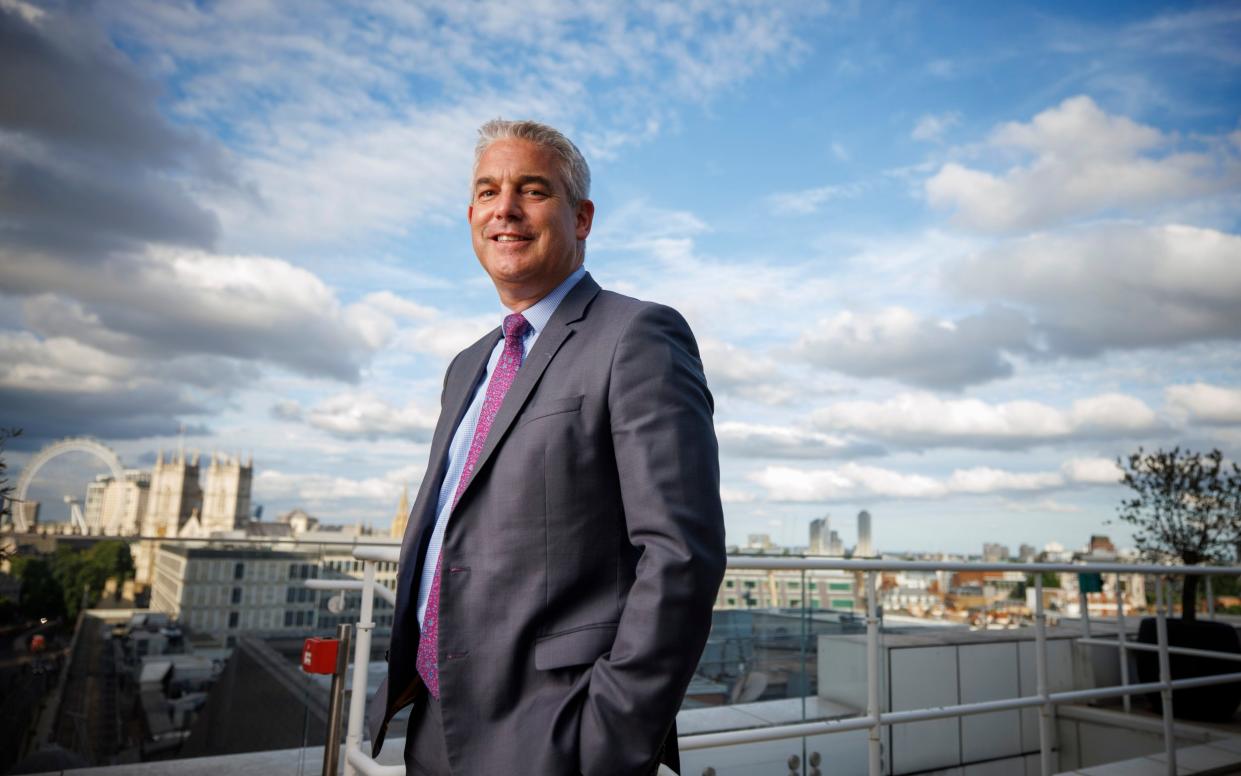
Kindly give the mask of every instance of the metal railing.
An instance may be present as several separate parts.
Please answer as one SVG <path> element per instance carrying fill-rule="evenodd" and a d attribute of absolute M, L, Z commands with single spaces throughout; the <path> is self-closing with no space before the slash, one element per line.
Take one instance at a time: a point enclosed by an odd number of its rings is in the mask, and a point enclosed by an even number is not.
<path fill-rule="evenodd" d="M 884 726 L 1038 707 L 1041 774 L 1051 776 L 1053 769 L 1053 730 L 1056 704 L 1122 697 L 1128 712 L 1131 695 L 1160 692 L 1162 702 L 1162 724 L 1168 776 L 1177 774 L 1172 702 L 1172 690 L 1240 682 L 1241 672 L 1177 680 L 1171 679 L 1169 655 L 1176 654 L 1241 661 L 1241 655 L 1169 646 L 1168 640 L 1166 576 L 1193 574 L 1205 577 L 1208 616 L 1214 620 L 1214 600 L 1209 579 L 1217 575 L 1241 576 L 1241 567 L 1214 567 L 1111 563 L 994 563 L 795 557 L 729 556 L 729 570 L 855 571 L 866 575 L 867 714 L 840 720 L 820 720 L 679 737 L 679 749 L 687 751 L 868 729 L 868 776 L 882 776 L 882 733 Z M 881 655 L 876 576 L 883 571 L 923 571 L 1022 572 L 1034 575 L 1036 695 L 902 711 L 881 711 L 880 686 Z M 1048 687 L 1047 628 L 1042 576 L 1044 572 L 1117 574 L 1118 636 L 1116 642 L 1092 637 L 1084 595 L 1082 611 L 1085 635 L 1076 642 L 1118 649 L 1121 679 L 1120 685 L 1050 693 Z M 361 749 L 366 680 L 369 663 L 374 593 L 394 604 L 395 592 L 375 583 L 375 562 L 398 562 L 399 547 L 355 547 L 354 557 L 364 562 L 364 580 L 308 580 L 307 586 L 319 589 L 362 590 L 362 603 L 355 644 L 353 683 L 345 745 L 346 776 L 405 776 L 404 765 L 380 765 Z M 1157 641 L 1155 645 L 1127 642 L 1119 575 L 1156 576 L 1155 608 Z M 1128 651 L 1158 652 L 1159 681 L 1133 684 L 1128 679 Z"/>

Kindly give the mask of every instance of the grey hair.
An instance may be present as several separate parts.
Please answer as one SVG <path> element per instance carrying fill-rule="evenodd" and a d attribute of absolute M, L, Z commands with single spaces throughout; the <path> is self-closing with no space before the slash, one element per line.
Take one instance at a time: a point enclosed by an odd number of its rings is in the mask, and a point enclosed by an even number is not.
<path fill-rule="evenodd" d="M 479 128 L 479 138 L 476 145 L 474 165 L 476 169 L 483 153 L 493 143 L 502 139 L 518 139 L 531 142 L 554 153 L 560 159 L 560 172 L 566 186 L 569 203 L 574 206 L 589 198 L 591 177 L 589 166 L 578 148 L 563 134 L 555 128 L 538 122 L 527 120 L 511 121 L 498 118 L 488 121 Z"/>

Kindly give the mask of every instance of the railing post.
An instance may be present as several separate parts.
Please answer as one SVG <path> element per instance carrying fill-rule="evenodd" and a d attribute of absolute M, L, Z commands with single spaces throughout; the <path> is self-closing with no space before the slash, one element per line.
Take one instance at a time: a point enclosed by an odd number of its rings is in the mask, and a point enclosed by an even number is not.
<path fill-rule="evenodd" d="M 373 602 L 375 578 L 375 562 L 368 560 L 363 562 L 363 585 L 361 599 L 361 611 L 357 629 L 357 636 L 346 742 L 346 751 L 361 747 L 363 718 L 365 712 L 371 638 L 373 627 Z M 345 776 L 355 776 L 356 770 L 346 756 L 346 765 Z"/>
<path fill-rule="evenodd" d="M 1129 685 L 1129 677 L 1126 642 L 1127 634 L 1124 610 L 1124 598 L 1122 586 L 1123 582 L 1121 573 L 1116 574 L 1116 589 L 1118 632 L 1118 649 L 1120 662 L 1119 666 L 1122 685 Z M 1131 697 L 1128 693 L 1121 697 L 1125 713 L 1131 713 Z"/>
<path fill-rule="evenodd" d="M 1204 581 L 1208 620 L 1212 621 L 1216 620 L 1215 603 L 1212 584 L 1212 574 L 1203 575 Z"/>
<path fill-rule="evenodd" d="M 882 776 L 881 738 L 882 734 L 880 695 L 880 676 L 881 668 L 879 640 L 879 624 L 877 606 L 877 598 L 876 571 L 869 569 L 866 573 L 867 587 L 867 655 L 868 713 L 873 723 L 869 729 L 868 770 L 869 776 Z"/>
<path fill-rule="evenodd" d="M 1043 702 L 1040 708 L 1039 728 L 1040 746 L 1040 766 L 1042 776 L 1052 776 L 1053 770 L 1051 759 L 1052 707 L 1049 697 L 1047 675 L 1048 671 L 1047 664 L 1046 619 L 1044 607 L 1042 572 L 1035 574 L 1035 586 L 1036 598 L 1035 605 L 1036 659 L 1036 692 Z"/>
<path fill-rule="evenodd" d="M 1160 682 L 1163 686 L 1160 691 L 1161 697 L 1163 728 L 1167 771 L 1168 776 L 1176 776 L 1177 769 L 1175 741 L 1174 737 L 1172 696 L 1166 615 L 1167 605 L 1164 579 L 1161 574 L 1156 581 L 1156 613 L 1159 671 Z"/>
<path fill-rule="evenodd" d="M 1081 585 L 1081 574 L 1078 575 L 1079 583 L 1079 605 L 1083 626 L 1083 631 L 1086 638 L 1091 638 L 1091 625 L 1088 606 L 1089 603 L 1088 594 Z"/>
<path fill-rule="evenodd" d="M 348 670 L 352 628 L 345 622 L 337 625 L 336 637 L 338 641 L 337 665 L 332 677 L 329 696 L 330 702 L 327 735 L 325 746 L 322 776 L 336 776 L 339 763 L 343 698 L 346 674 Z"/>

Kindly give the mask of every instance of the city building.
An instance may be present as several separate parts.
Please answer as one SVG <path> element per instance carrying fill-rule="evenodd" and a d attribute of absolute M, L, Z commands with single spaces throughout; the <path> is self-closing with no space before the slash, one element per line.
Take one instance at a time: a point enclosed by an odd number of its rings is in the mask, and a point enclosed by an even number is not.
<path fill-rule="evenodd" d="M 144 470 L 131 469 L 125 471 L 122 479 L 118 480 L 107 474 L 97 476 L 95 481 L 88 485 L 84 509 L 85 522 L 89 528 L 105 535 L 128 536 L 140 533 L 144 516 L 147 512 L 151 473 Z"/>
<path fill-rule="evenodd" d="M 1020 562 L 1027 563 L 1036 562 L 1038 555 L 1038 551 L 1036 547 L 1028 544 L 1022 543 L 1019 548 L 1018 555 Z"/>
<path fill-rule="evenodd" d="M 1010 554 L 1008 546 L 1003 544 L 995 543 L 984 543 L 983 547 L 982 558 L 984 562 L 1001 562 L 1009 560 Z"/>
<path fill-rule="evenodd" d="M 408 485 L 404 485 L 402 490 L 402 494 L 395 513 L 390 530 L 390 536 L 399 539 L 403 537 L 406 529 L 410 509 L 409 498 Z"/>
<path fill-rule="evenodd" d="M 1089 547 L 1089 554 L 1096 557 L 1103 556 L 1109 556 L 1115 559 L 1117 552 L 1116 548 L 1107 535 L 1095 535 L 1090 536 Z"/>
<path fill-rule="evenodd" d="M 192 547 L 176 543 L 164 543 L 157 549 L 151 595 L 151 609 L 164 613 L 194 631 L 233 637 L 243 632 L 271 635 L 306 631 L 315 628 L 318 592 L 305 586 L 305 581 L 320 577 L 319 555 L 315 552 Z"/>
<path fill-rule="evenodd" d="M 745 549 L 758 552 L 766 552 L 775 548 L 775 545 L 772 541 L 770 535 L 765 533 L 748 534 Z"/>
<path fill-rule="evenodd" d="M 149 488 L 148 505 L 141 531 L 143 535 L 154 537 L 174 537 L 178 535 L 182 527 L 202 505 L 202 492 L 199 480 L 199 461 L 196 453 L 191 460 L 181 451 L 166 460 L 161 450 L 152 471 Z"/>
<path fill-rule="evenodd" d="M 832 570 L 802 572 L 793 570 L 760 570 L 730 569 L 726 573 L 718 594 L 715 606 L 717 610 L 758 608 L 800 608 L 845 611 L 851 612 L 860 608 L 856 593 L 858 588 L 854 573 Z"/>
<path fill-rule="evenodd" d="M 819 556 L 828 554 L 828 548 L 830 525 L 830 516 L 812 520 L 809 527 L 809 546 L 807 554 Z"/>
<path fill-rule="evenodd" d="M 844 555 L 844 547 L 843 542 L 839 534 L 836 530 L 830 530 L 828 534 L 827 555 L 840 557 Z"/>
<path fill-rule="evenodd" d="M 858 513 L 857 520 L 857 532 L 858 538 L 855 550 L 854 555 L 860 557 L 873 557 L 875 554 L 872 536 L 872 521 L 871 514 L 866 510 L 862 510 Z"/>
<path fill-rule="evenodd" d="M 253 466 L 253 461 L 243 464 L 239 456 L 235 458 L 213 454 L 207 470 L 202 495 L 202 507 L 200 518 L 202 529 L 209 534 L 215 531 L 230 531 L 243 525 L 249 520 Z"/>

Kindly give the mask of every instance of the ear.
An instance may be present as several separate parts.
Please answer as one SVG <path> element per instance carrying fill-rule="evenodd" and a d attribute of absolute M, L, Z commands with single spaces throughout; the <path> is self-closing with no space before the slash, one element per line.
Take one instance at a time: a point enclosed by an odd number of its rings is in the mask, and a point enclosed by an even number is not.
<path fill-rule="evenodd" d="M 467 222 L 472 223 L 473 204 L 470 204 L 467 209 Z"/>
<path fill-rule="evenodd" d="M 576 238 L 579 240 L 585 240 L 591 231 L 595 207 L 591 200 L 586 199 L 579 202 L 575 216 L 576 232 Z"/>

